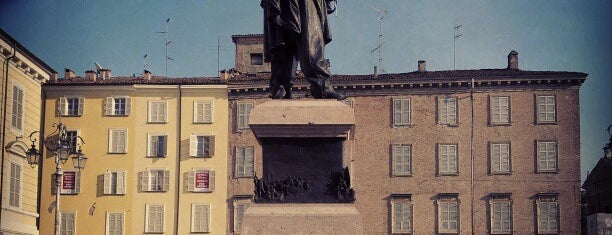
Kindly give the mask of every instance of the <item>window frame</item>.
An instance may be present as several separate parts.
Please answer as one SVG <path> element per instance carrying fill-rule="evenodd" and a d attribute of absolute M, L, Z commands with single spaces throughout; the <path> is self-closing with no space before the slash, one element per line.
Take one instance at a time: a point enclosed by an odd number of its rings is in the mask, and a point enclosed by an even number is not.
<path fill-rule="evenodd" d="M 168 101 L 166 100 L 152 100 L 148 101 L 148 110 L 147 119 L 148 123 L 153 124 L 163 124 L 168 122 Z M 157 114 L 156 116 L 153 116 L 153 111 L 156 110 Z M 161 115 L 159 114 L 161 110 L 159 110 L 163 108 L 163 114 Z"/>
<path fill-rule="evenodd" d="M 212 124 L 214 121 L 214 100 L 196 100 L 195 102 L 194 100 L 193 113 L 193 123 L 196 124 Z M 210 105 L 210 109 L 207 113 L 206 106 L 208 104 Z M 202 106 L 202 110 L 198 110 L 200 105 Z M 200 119 L 200 114 L 202 117 L 202 119 Z"/>
<path fill-rule="evenodd" d="M 236 105 L 236 128 L 237 132 L 245 131 L 250 129 L 249 124 L 248 126 L 250 112 L 251 112 L 254 107 L 254 102 L 237 102 Z M 247 109 L 243 112 L 241 112 L 242 109 Z M 241 126 L 241 118 L 243 123 Z M 248 109 L 247 106 L 251 106 Z"/>
<path fill-rule="evenodd" d="M 438 143 L 437 146 L 437 155 L 438 175 L 441 176 L 454 176 L 459 175 L 459 150 L 458 143 Z M 442 164 L 443 166 L 442 158 L 443 156 L 442 151 L 442 147 L 444 147 L 445 146 L 454 146 L 455 148 L 455 153 L 454 157 L 455 163 L 455 167 L 454 171 L 443 171 Z"/>
<path fill-rule="evenodd" d="M 216 171 L 211 168 L 193 168 L 191 171 L 187 172 L 187 189 L 189 192 L 196 193 L 211 193 L 215 191 L 216 175 Z M 208 173 L 208 187 L 197 187 L 197 174 L 200 173 L 204 173 L 204 172 Z"/>
<path fill-rule="evenodd" d="M 190 137 L 189 154 L 191 157 L 198 158 L 211 158 L 215 156 L 215 147 L 216 143 L 215 136 L 214 134 L 191 134 Z M 206 144 L 207 143 L 203 140 L 208 137 L 208 155 L 204 155 L 206 148 L 205 149 Z M 201 145 L 202 150 L 202 154 L 200 156 L 199 151 Z M 199 142 L 201 136 L 203 139 L 202 143 Z"/>
<path fill-rule="evenodd" d="M 536 195 L 535 205 L 536 207 L 536 228 L 537 234 L 559 234 L 560 230 L 560 209 L 559 202 L 558 193 L 541 193 Z M 556 208 L 554 219 L 554 221 L 556 224 L 555 228 L 553 228 L 546 230 L 542 228 L 542 207 L 543 203 L 554 203 Z M 547 216 L 549 219 L 553 217 Z M 550 223 L 550 219 L 548 222 Z"/>
<path fill-rule="evenodd" d="M 59 97 L 58 101 L 57 112 L 58 115 L 64 117 L 78 117 L 83 115 L 84 105 L 84 97 L 80 96 L 61 96 L 63 97 Z M 69 108 L 72 106 L 70 104 L 70 100 L 75 100 L 76 98 L 77 102 L 77 103 L 75 112 L 71 112 L 74 110 Z"/>
<path fill-rule="evenodd" d="M 9 191 L 8 189 L 9 194 L 8 201 L 9 201 L 8 205 L 17 209 L 21 209 L 22 205 L 23 193 L 23 168 L 24 170 L 23 164 L 14 161 L 10 161 L 10 171 L 8 176 L 9 180 Z M 18 167 L 19 171 L 14 177 L 13 170 L 13 166 Z"/>
<path fill-rule="evenodd" d="M 436 228 L 437 226 L 437 232 L 441 234 L 459 234 L 460 230 L 460 201 L 458 195 L 459 194 L 451 193 L 448 194 L 444 193 L 438 195 L 436 202 L 437 212 L 437 217 L 436 219 L 437 223 Z M 443 206 L 446 203 L 454 203 L 456 206 L 456 221 L 455 219 L 456 226 L 455 230 L 450 229 L 442 229 L 443 222 L 442 218 L 443 214 L 442 214 L 444 209 Z M 449 207 L 448 218 L 451 212 Z M 454 222 L 449 219 L 447 223 Z"/>
<path fill-rule="evenodd" d="M 511 193 L 493 193 L 489 195 L 488 203 L 489 201 L 489 206 L 488 210 L 489 214 L 488 222 L 490 234 L 513 234 L 513 224 L 514 226 L 513 219 L 513 202 L 511 198 Z M 504 231 L 503 228 L 503 209 L 500 213 L 500 220 L 501 231 L 495 231 L 495 204 L 502 204 L 508 204 L 508 217 L 509 229 Z"/>
<path fill-rule="evenodd" d="M 122 211 L 108 211 L 107 210 L 106 215 L 105 235 L 114 235 L 114 233 L 110 233 L 113 231 L 110 231 L 110 220 L 111 214 L 117 215 L 121 215 L 121 222 L 120 220 L 121 225 L 121 229 L 120 233 L 121 235 L 125 234 L 125 213 Z"/>
<path fill-rule="evenodd" d="M 391 147 L 391 175 L 394 176 L 411 176 L 412 174 L 412 169 L 413 165 L 412 158 L 412 144 L 392 144 Z M 398 171 L 397 167 L 397 163 L 398 157 L 402 157 L 402 159 L 406 158 L 407 157 L 407 161 L 408 169 L 406 172 L 402 172 Z M 404 153 L 406 146 L 408 149 L 408 156 L 399 156 L 396 153 L 396 148 L 402 148 L 401 152 Z M 406 163 L 402 161 L 402 164 L 406 164 Z"/>
<path fill-rule="evenodd" d="M 11 131 L 18 135 L 22 134 L 24 129 L 25 107 L 26 91 L 24 87 L 20 84 L 13 82 L 12 96 L 13 100 L 11 102 L 11 112 L 10 127 Z M 16 91 L 21 91 L 21 97 L 15 100 L 15 95 Z"/>
<path fill-rule="evenodd" d="M 127 184 L 126 175 L 126 171 L 124 170 L 107 170 L 104 174 L 104 183 L 103 194 L 106 195 L 125 195 L 126 193 L 126 182 Z M 115 175 L 115 184 L 111 183 L 113 182 L 112 178 L 114 173 Z M 120 182 L 122 187 L 118 186 Z"/>
<path fill-rule="evenodd" d="M 494 126 L 504 126 L 511 125 L 512 121 L 512 117 L 511 112 L 512 111 L 511 104 L 511 97 L 508 95 L 491 95 L 493 96 L 489 96 L 489 125 Z M 507 110 L 505 110 L 507 113 L 507 122 L 501 121 L 501 119 L 503 112 L 502 108 L 503 106 L 497 102 L 497 105 L 499 105 L 499 120 L 494 120 L 495 110 L 494 108 L 496 104 L 494 99 L 500 99 L 502 98 L 506 98 L 507 100 Z"/>
<path fill-rule="evenodd" d="M 396 97 L 398 98 L 392 98 L 392 102 L 391 106 L 392 114 L 391 121 L 392 119 L 392 126 L 396 128 L 407 127 L 409 127 L 413 125 L 412 118 L 412 99 L 410 98 L 402 98 Z M 401 103 L 400 104 L 400 109 L 405 105 L 401 102 L 407 102 L 408 108 L 407 106 L 407 110 L 396 110 L 396 101 Z M 408 120 L 404 123 L 404 115 L 406 115 Z M 396 115 L 399 115 L 399 121 L 396 119 L 398 119 Z"/>
<path fill-rule="evenodd" d="M 235 149 L 235 155 L 234 153 L 235 159 L 235 177 L 238 178 L 249 178 L 254 176 L 255 169 L 255 150 L 254 146 L 236 146 Z M 246 154 L 249 149 L 251 150 L 252 156 L 252 172 L 249 173 L 245 170 L 247 170 L 247 154 Z M 243 159 L 244 165 L 243 163 L 242 172 L 240 169 L 240 157 L 239 152 L 242 148 L 244 150 Z"/>
<path fill-rule="evenodd" d="M 559 158 L 558 153 L 558 141 L 554 140 L 536 140 L 535 143 L 535 154 L 536 173 L 558 173 L 559 169 L 558 158 Z M 554 144 L 554 151 L 552 151 L 554 153 L 554 159 L 546 159 L 547 162 L 551 162 L 550 161 L 554 162 L 554 169 L 541 169 L 540 164 L 541 158 L 539 146 L 541 144 L 546 144 L 546 148 L 547 149 L 548 149 L 548 145 L 547 144 L 552 144 L 550 143 Z M 546 150 L 545 149 L 545 152 L 552 152 L 550 151 Z"/>
<path fill-rule="evenodd" d="M 77 195 L 81 192 L 80 191 L 81 171 L 75 169 L 72 169 L 68 170 L 63 170 L 61 177 L 62 177 L 60 181 L 60 188 L 59 188 L 61 196 L 62 195 Z M 73 172 L 75 177 L 74 182 L 74 188 L 72 189 L 64 189 L 64 178 L 67 172 Z M 54 190 L 58 190 L 59 189 L 56 189 Z M 55 186 L 53 187 L 58 187 L 56 186 Z"/>
<path fill-rule="evenodd" d="M 190 232 L 193 233 L 207 233 L 211 232 L 211 226 L 212 228 L 211 221 L 211 216 L 212 212 L 211 209 L 211 204 L 209 203 L 192 203 L 191 206 L 191 217 Z M 206 217 L 200 219 L 206 219 L 205 223 L 206 227 L 205 228 L 201 230 L 197 230 L 196 227 L 197 226 L 195 222 L 196 218 L 197 218 L 195 214 L 196 212 L 196 207 L 198 207 L 201 206 L 206 207 Z"/>
<path fill-rule="evenodd" d="M 512 149 L 511 142 L 509 141 L 502 141 L 500 142 L 489 142 L 489 174 L 494 175 L 505 175 L 512 174 Z M 506 171 L 498 169 L 494 169 L 494 159 L 496 159 L 501 156 L 502 152 L 500 148 L 500 156 L 494 156 L 494 149 L 496 145 L 502 146 L 503 145 L 507 145 L 507 152 L 508 170 Z M 499 165 L 501 169 L 502 167 L 502 159 L 500 157 Z"/>
<path fill-rule="evenodd" d="M 140 188 L 142 192 L 168 192 L 170 185 L 170 173 L 168 169 L 162 168 L 148 168 L 141 172 L 140 181 Z M 159 172 L 163 172 L 161 178 Z M 157 177 L 158 179 L 153 180 Z"/>
<path fill-rule="evenodd" d="M 166 215 L 165 210 L 165 204 L 161 203 L 149 203 L 145 204 L 145 229 L 144 233 L 151 234 L 163 234 L 165 231 L 165 219 Z M 149 230 L 150 218 L 150 214 L 149 214 L 152 207 L 161 207 L 161 223 L 159 226 L 161 227 L 161 231 L 157 231 L 154 227 L 154 231 Z M 157 225 L 152 225 L 155 227 Z"/>
<path fill-rule="evenodd" d="M 440 125 L 450 126 L 452 127 L 459 126 L 459 100 L 457 97 L 453 96 L 437 96 L 437 124 Z M 452 116 L 452 112 L 449 112 L 449 108 L 448 104 L 450 104 L 449 100 L 454 100 L 455 109 L 454 112 L 455 120 L 454 118 L 454 123 L 450 121 L 450 116 Z M 446 106 L 443 106 L 443 104 L 446 100 Z M 443 117 L 445 117 L 446 121 L 443 121 Z"/>
<path fill-rule="evenodd" d="M 253 196 L 250 195 L 246 196 L 239 196 L 233 199 L 233 231 L 235 232 L 239 232 L 241 231 L 240 227 L 242 223 L 242 219 L 244 214 L 244 211 L 253 204 Z M 240 208 L 241 206 L 245 207 L 243 213 L 240 213 Z"/>
<path fill-rule="evenodd" d="M 127 96 L 108 96 L 110 97 L 106 97 L 105 108 L 105 116 L 109 116 L 124 117 L 129 116 L 131 113 L 131 97 Z M 118 99 L 124 99 L 125 105 L 124 110 L 123 108 L 123 113 L 117 111 L 119 110 L 115 107 Z"/>
<path fill-rule="evenodd" d="M 149 133 L 147 137 L 147 152 L 146 157 L 149 158 L 166 158 L 168 155 L 168 141 L 169 139 L 167 134 L 165 133 Z M 163 143 L 163 153 L 159 154 L 159 146 L 160 148 L 159 142 L 159 138 L 161 138 L 162 136 L 164 140 Z M 153 140 L 158 139 L 155 141 Z"/>
<path fill-rule="evenodd" d="M 391 234 L 412 234 L 414 229 L 414 208 L 411 196 L 411 194 L 392 194 L 390 197 L 389 205 L 391 229 Z M 401 221 L 404 222 L 408 222 L 408 229 L 400 229 L 396 228 L 396 204 L 402 205 L 402 210 L 406 209 L 410 211 L 408 211 L 408 221 Z M 407 208 L 403 208 L 403 204 L 407 204 Z M 402 217 L 404 217 L 404 213 L 402 213 Z"/>
<path fill-rule="evenodd" d="M 75 211 L 60 211 L 60 230 L 60 235 L 68 234 L 72 234 L 73 235 L 77 234 L 77 212 Z M 71 215 L 72 217 L 72 229 L 71 233 L 68 233 L 64 227 L 64 225 L 63 220 L 64 222 L 67 218 L 65 219 L 64 215 Z"/>
<path fill-rule="evenodd" d="M 557 99 L 556 94 L 536 94 L 535 97 L 535 113 L 534 111 L 535 117 L 535 123 L 538 124 L 557 124 L 558 120 L 557 119 Z M 545 110 L 544 110 L 545 114 L 545 120 L 541 120 L 540 117 L 540 97 L 552 97 L 553 101 L 551 105 L 552 105 L 553 109 L 553 120 L 549 120 L 546 118 L 548 114 L 549 113 Z M 546 105 L 550 105 L 548 103 L 544 103 L 546 110 Z"/>
<path fill-rule="evenodd" d="M 253 52 L 255 53 L 249 53 L 249 57 L 250 61 L 249 61 L 251 66 L 257 66 L 264 65 L 264 58 L 263 53 Z"/>
<path fill-rule="evenodd" d="M 128 151 L 128 129 L 126 128 L 110 128 L 109 131 L 109 142 L 108 153 L 111 154 L 126 154 Z M 114 131 L 115 132 L 124 132 L 124 142 L 123 140 L 124 145 L 123 152 L 119 150 L 117 145 L 117 150 L 115 151 L 113 144 Z"/>

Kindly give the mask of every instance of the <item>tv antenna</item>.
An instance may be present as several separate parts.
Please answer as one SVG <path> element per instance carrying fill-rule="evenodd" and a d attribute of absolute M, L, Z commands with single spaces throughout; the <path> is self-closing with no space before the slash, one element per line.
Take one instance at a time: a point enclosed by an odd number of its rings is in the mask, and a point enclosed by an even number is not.
<path fill-rule="evenodd" d="M 143 70 L 147 70 L 146 69 L 148 65 L 147 59 L 148 55 L 149 54 L 145 54 L 143 57 Z"/>
<path fill-rule="evenodd" d="M 453 48 L 453 70 L 457 69 L 456 68 L 455 66 L 456 56 L 456 42 L 463 34 L 459 31 L 460 29 L 463 25 L 461 24 L 454 26 L 454 31 Z"/>
<path fill-rule="evenodd" d="M 384 18 L 387 13 L 388 13 L 387 10 L 374 7 L 371 6 L 372 9 L 378 12 L 379 12 L 378 23 L 379 21 L 379 41 L 377 47 L 372 50 L 371 50 L 370 54 L 373 54 L 374 52 L 378 52 L 378 68 L 379 68 L 381 72 L 385 72 L 382 66 L 383 54 L 384 37 L 383 32 L 383 28 Z"/>
<path fill-rule="evenodd" d="M 165 36 L 165 60 L 164 58 L 165 64 L 165 76 L 167 79 L 168 73 L 168 60 L 175 60 L 168 56 L 168 45 L 173 41 L 169 40 L 169 35 L 168 26 L 171 19 L 172 18 L 167 18 L 165 27 L 165 31 L 156 32 L 159 34 L 164 34 Z"/>

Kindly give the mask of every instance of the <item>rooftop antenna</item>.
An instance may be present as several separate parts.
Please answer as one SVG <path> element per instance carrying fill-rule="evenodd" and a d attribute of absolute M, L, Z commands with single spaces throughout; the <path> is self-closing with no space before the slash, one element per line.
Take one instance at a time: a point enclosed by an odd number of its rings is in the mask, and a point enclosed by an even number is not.
<path fill-rule="evenodd" d="M 387 10 L 383 9 L 376 8 L 371 6 L 372 9 L 379 12 L 379 18 L 378 16 L 379 26 L 379 39 L 378 46 L 372 50 L 371 49 L 371 54 L 377 51 L 378 51 L 378 68 L 380 69 L 381 73 L 385 71 L 384 70 L 382 66 L 383 54 L 383 46 L 384 42 L 383 27 L 384 18 L 387 13 Z"/>
<path fill-rule="evenodd" d="M 168 45 L 172 42 L 168 37 L 169 32 L 168 30 L 168 26 L 171 18 L 167 18 L 165 27 L 165 31 L 157 32 L 157 33 L 166 35 L 165 36 L 165 60 L 164 58 L 165 64 L 165 78 L 167 78 L 168 74 L 168 60 L 175 60 L 169 57 L 168 56 Z"/>
<path fill-rule="evenodd" d="M 217 52 L 217 72 L 219 77 L 221 77 L 220 70 L 220 52 L 221 46 L 220 39 L 221 37 L 222 36 L 218 35 Z"/>
<path fill-rule="evenodd" d="M 94 62 L 95 64 L 96 70 L 98 71 L 103 69 L 103 68 L 98 62 Z"/>
<path fill-rule="evenodd" d="M 456 42 L 463 34 L 458 30 L 464 25 L 460 24 L 454 26 L 454 31 L 453 48 L 453 70 L 457 69 L 456 68 L 455 66 L 456 56 Z"/>
<path fill-rule="evenodd" d="M 146 69 L 148 65 L 147 59 L 148 55 L 149 54 L 145 54 L 143 57 L 143 71 L 146 70 Z"/>

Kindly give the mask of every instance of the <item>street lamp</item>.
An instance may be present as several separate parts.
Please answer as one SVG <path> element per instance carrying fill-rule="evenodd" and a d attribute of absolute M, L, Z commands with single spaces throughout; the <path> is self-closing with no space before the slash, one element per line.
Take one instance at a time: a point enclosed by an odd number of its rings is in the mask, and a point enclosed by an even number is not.
<path fill-rule="evenodd" d="M 88 158 L 82 153 L 82 145 L 85 143 L 82 137 L 78 136 L 74 136 L 68 137 L 65 125 L 60 120 L 58 124 L 54 123 L 52 126 L 58 128 L 43 140 L 46 149 L 55 154 L 56 172 L 54 173 L 56 190 L 55 194 L 56 198 L 55 203 L 55 235 L 60 235 L 60 228 L 61 214 L 59 213 L 60 209 L 60 191 L 62 177 L 63 173 L 60 166 L 67 161 L 70 155 L 74 155 L 72 159 L 74 166 L 77 171 L 81 171 L 84 168 Z M 36 139 L 31 138 L 37 131 L 30 133 L 30 141 L 32 141 L 31 147 L 26 154 L 28 162 L 31 166 L 33 166 L 40 163 L 41 153 L 37 150 L 35 145 Z M 79 147 L 77 152 L 72 151 L 73 147 Z M 78 146 L 73 146 L 74 144 Z"/>

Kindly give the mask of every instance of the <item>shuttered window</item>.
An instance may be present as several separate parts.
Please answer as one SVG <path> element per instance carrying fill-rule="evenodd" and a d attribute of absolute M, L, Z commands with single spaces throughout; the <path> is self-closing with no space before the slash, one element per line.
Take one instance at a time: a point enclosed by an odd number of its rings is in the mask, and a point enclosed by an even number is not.
<path fill-rule="evenodd" d="M 537 208 L 538 233 L 539 234 L 558 234 L 559 230 L 559 208 L 558 201 L 557 197 L 551 197 L 548 196 L 544 197 L 540 197 L 536 200 Z"/>
<path fill-rule="evenodd" d="M 446 197 L 438 199 L 438 232 L 440 233 L 459 234 L 459 205 L 456 197 Z"/>
<path fill-rule="evenodd" d="M 242 221 L 243 216 L 246 210 L 252 203 L 251 199 L 245 199 L 238 199 L 234 201 L 234 224 L 233 229 L 234 227 L 234 232 L 240 232 Z"/>
<path fill-rule="evenodd" d="M 511 164 L 510 157 L 510 143 L 490 143 L 490 159 L 491 167 L 490 172 L 494 174 L 499 174 L 510 173 Z"/>
<path fill-rule="evenodd" d="M 412 203 L 410 197 L 406 196 L 400 196 L 396 197 L 392 196 L 391 201 L 392 228 L 392 233 L 397 234 L 403 234 L 412 233 L 413 226 L 412 225 L 413 216 L 412 215 Z"/>
<path fill-rule="evenodd" d="M 64 170 L 62 175 L 61 176 L 60 194 L 78 194 L 80 191 L 81 172 L 76 170 Z"/>
<path fill-rule="evenodd" d="M 107 212 L 106 217 L 106 235 L 123 235 L 124 233 L 124 213 L 122 212 Z"/>
<path fill-rule="evenodd" d="M 214 156 L 215 148 L 215 136 L 213 135 L 204 135 L 198 134 L 196 135 L 191 135 L 190 138 L 190 156 L 195 157 L 210 157 Z"/>
<path fill-rule="evenodd" d="M 254 175 L 254 148 L 252 147 L 237 147 L 236 150 L 236 176 L 239 177 L 250 177 Z"/>
<path fill-rule="evenodd" d="M 106 171 L 104 175 L 104 194 L 109 195 L 121 195 L 125 194 L 126 189 L 126 172 L 124 171 Z"/>
<path fill-rule="evenodd" d="M 62 211 L 60 214 L 60 235 L 72 235 L 76 234 L 76 220 L 76 214 L 77 213 L 73 212 Z"/>
<path fill-rule="evenodd" d="M 58 101 L 59 102 L 58 109 L 58 113 L 63 116 L 82 116 L 83 114 L 84 102 L 84 98 L 82 97 L 60 97 Z"/>
<path fill-rule="evenodd" d="M 510 124 L 510 96 L 494 96 L 490 98 L 490 121 L 492 125 L 501 124 Z"/>
<path fill-rule="evenodd" d="M 249 118 L 250 113 L 253 107 L 253 103 L 238 103 L 237 106 L 237 129 L 240 130 L 247 129 L 249 128 L 248 124 Z"/>
<path fill-rule="evenodd" d="M 188 172 L 187 183 L 188 191 L 193 192 L 213 192 L 215 188 L 215 171 L 208 169 L 194 169 Z"/>
<path fill-rule="evenodd" d="M 538 172 L 557 172 L 557 143 L 552 141 L 537 141 L 537 168 Z"/>
<path fill-rule="evenodd" d="M 490 202 L 490 220 L 491 234 L 512 234 L 512 205 L 510 199 L 492 199 Z"/>
<path fill-rule="evenodd" d="M 127 153 L 127 130 L 125 129 L 110 129 L 109 132 L 109 153 Z"/>
<path fill-rule="evenodd" d="M 401 126 L 410 125 L 411 123 L 411 100 L 409 99 L 393 99 L 393 122 L 394 126 Z"/>
<path fill-rule="evenodd" d="M 457 144 L 438 144 L 439 173 L 443 175 L 446 174 L 458 174 L 458 165 L 457 148 Z"/>
<path fill-rule="evenodd" d="M 9 206 L 11 206 L 19 208 L 21 207 L 22 175 L 22 166 L 18 164 L 11 162 L 10 167 L 10 181 L 9 202 Z"/>
<path fill-rule="evenodd" d="M 549 95 L 538 95 L 540 96 L 536 96 L 537 104 L 537 122 L 540 123 L 552 123 L 556 121 L 556 105 L 555 96 Z"/>
<path fill-rule="evenodd" d="M 22 131 L 23 129 L 24 101 L 24 90 L 20 87 L 16 85 L 13 88 L 12 112 L 11 115 L 11 127 L 14 129 L 18 131 Z"/>
<path fill-rule="evenodd" d="M 210 232 L 210 205 L 208 204 L 192 204 L 192 209 L 191 232 L 194 233 L 201 233 Z"/>
<path fill-rule="evenodd" d="M 110 116 L 129 116 L 131 112 L 131 98 L 129 97 L 108 97 L 106 98 L 105 107 L 105 115 Z"/>
<path fill-rule="evenodd" d="M 194 101 L 194 123 L 212 123 L 213 121 L 213 101 Z"/>
<path fill-rule="evenodd" d="M 141 187 L 141 191 L 158 192 L 164 192 L 169 190 L 169 180 L 170 174 L 168 170 L 160 169 L 150 169 L 142 172 L 140 177 Z"/>
<path fill-rule="evenodd" d="M 149 134 L 148 139 L 148 151 L 147 156 L 150 157 L 166 157 L 167 155 L 167 144 L 168 140 L 167 135 L 153 134 Z"/>
<path fill-rule="evenodd" d="M 167 101 L 149 101 L 149 105 L 148 122 L 153 123 L 163 123 L 167 122 Z"/>
<path fill-rule="evenodd" d="M 146 217 L 145 232 L 148 233 L 163 233 L 164 231 L 164 205 L 162 204 L 146 204 Z"/>
<path fill-rule="evenodd" d="M 406 175 L 411 175 L 411 165 L 412 167 L 411 160 L 412 160 L 411 155 L 411 145 L 405 144 L 396 144 L 392 146 L 392 167 L 393 167 L 392 171 L 393 175 L 399 176 Z"/>
<path fill-rule="evenodd" d="M 458 123 L 457 119 L 458 115 L 458 111 L 457 98 L 451 97 L 438 97 L 438 123 L 442 125 L 457 125 Z"/>

